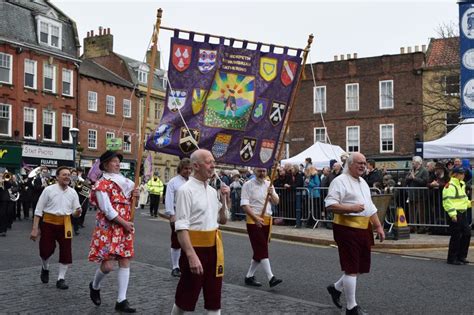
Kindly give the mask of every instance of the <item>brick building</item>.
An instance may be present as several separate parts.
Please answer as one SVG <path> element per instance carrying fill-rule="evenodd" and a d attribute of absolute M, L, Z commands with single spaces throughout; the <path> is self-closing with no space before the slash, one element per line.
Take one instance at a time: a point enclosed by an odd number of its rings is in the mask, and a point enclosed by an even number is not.
<path fill-rule="evenodd" d="M 378 162 L 378 167 L 386 167 L 390 169 L 407 168 L 415 149 L 415 142 L 423 136 L 422 104 L 422 69 L 424 61 L 424 52 L 418 51 L 412 53 L 411 49 L 406 53 L 357 59 L 357 55 L 348 55 L 346 60 L 343 55 L 331 62 L 320 62 L 306 66 L 306 80 L 302 81 L 295 101 L 288 138 L 290 156 L 297 154 L 317 141 L 328 142 L 328 136 L 332 144 L 340 145 L 347 153 L 357 151 Z M 311 67 L 314 67 L 316 86 L 314 86 Z M 325 128 L 320 117 L 324 116 Z"/>
<path fill-rule="evenodd" d="M 114 52 L 113 47 L 113 36 L 108 28 L 104 29 L 100 26 L 98 35 L 94 35 L 94 31 L 90 31 L 84 41 L 84 58 L 91 60 L 101 65 L 126 80 L 134 84 L 139 99 L 140 109 L 140 118 L 138 122 L 139 126 L 141 126 L 143 114 L 147 114 L 145 136 L 154 131 L 160 120 L 163 112 L 163 106 L 165 97 L 166 83 L 164 76 L 164 71 L 160 67 L 159 53 L 155 62 L 155 69 L 153 83 L 150 98 L 150 105 L 148 114 L 144 112 L 148 78 L 151 62 L 151 52 L 148 51 L 144 62 L 130 58 Z M 162 179 L 166 182 L 176 174 L 176 168 L 179 161 L 179 157 L 161 153 L 148 152 L 153 156 L 153 169 L 159 171 Z"/>
<path fill-rule="evenodd" d="M 106 143 L 107 139 L 120 139 L 122 144 L 121 152 L 124 157 L 121 168 L 123 173 L 133 179 L 135 169 L 138 144 L 138 101 L 133 84 L 107 69 L 91 60 L 84 59 L 79 70 L 80 77 L 79 82 L 80 90 L 79 99 L 80 103 L 78 117 L 80 131 L 79 136 L 81 156 L 81 166 L 87 169 L 91 167 L 94 160 L 100 156 L 107 148 Z"/>
<path fill-rule="evenodd" d="M 78 92 L 79 42 L 75 23 L 47 0 L 25 1 L 6 1 L 0 1 L 0 139 L 2 143 L 0 149 L 9 151 L 0 158 L 0 166 L 6 167 L 12 172 L 19 172 L 22 165 L 27 164 L 32 167 L 42 164 L 55 168 L 60 165 L 73 165 L 72 140 L 69 129 L 76 125 L 78 102 Z"/>

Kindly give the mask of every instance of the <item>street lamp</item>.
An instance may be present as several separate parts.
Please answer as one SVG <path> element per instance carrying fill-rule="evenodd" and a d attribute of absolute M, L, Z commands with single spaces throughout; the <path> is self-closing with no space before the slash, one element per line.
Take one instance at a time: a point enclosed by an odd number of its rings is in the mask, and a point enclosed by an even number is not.
<path fill-rule="evenodd" d="M 73 143 L 73 163 L 75 169 L 76 167 L 76 156 L 77 140 L 79 132 L 79 130 L 80 129 L 72 127 L 74 128 L 70 128 L 69 131 L 72 137 Z"/>

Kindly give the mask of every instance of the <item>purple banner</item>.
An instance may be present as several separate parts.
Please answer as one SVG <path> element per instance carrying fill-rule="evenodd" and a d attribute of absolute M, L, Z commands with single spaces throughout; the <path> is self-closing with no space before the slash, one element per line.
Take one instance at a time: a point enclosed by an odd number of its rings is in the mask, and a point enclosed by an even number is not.
<path fill-rule="evenodd" d="M 176 38 L 172 38 L 168 78 L 172 89 L 168 87 L 163 116 L 154 133 L 147 140 L 146 149 L 181 156 L 188 156 L 198 147 L 210 150 L 218 162 L 239 165 L 269 167 L 273 164 L 279 137 L 288 109 L 292 92 L 297 83 L 301 60 L 299 50 L 298 56 L 231 47 L 220 44 L 214 44 Z M 179 112 L 180 111 L 189 129 L 189 133 L 184 125 Z"/>

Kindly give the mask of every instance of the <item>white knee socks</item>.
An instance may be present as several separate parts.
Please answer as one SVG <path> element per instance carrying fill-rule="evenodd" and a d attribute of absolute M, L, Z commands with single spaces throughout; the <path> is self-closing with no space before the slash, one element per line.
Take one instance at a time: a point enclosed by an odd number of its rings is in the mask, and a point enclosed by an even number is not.
<path fill-rule="evenodd" d="M 62 264 L 60 262 L 59 267 L 58 280 L 63 279 L 65 279 L 65 275 L 67 271 L 68 267 L 68 265 Z"/>
<path fill-rule="evenodd" d="M 260 262 L 267 276 L 268 280 L 272 280 L 271 279 L 273 276 L 273 274 L 271 270 L 270 262 L 268 258 L 264 258 L 266 259 L 262 259 Z"/>
<path fill-rule="evenodd" d="M 355 307 L 357 305 L 355 296 L 356 292 L 356 287 L 357 277 L 355 276 L 344 275 L 343 278 L 343 285 L 345 294 L 346 302 L 346 308 L 350 310 L 351 309 Z"/>
<path fill-rule="evenodd" d="M 252 277 L 253 277 L 259 264 L 260 263 L 252 259 L 251 262 L 249 269 L 246 276 L 247 278 Z"/>
<path fill-rule="evenodd" d="M 45 270 L 49 270 L 49 259 L 43 260 L 45 259 L 41 259 L 42 263 L 42 268 Z"/>
<path fill-rule="evenodd" d="M 207 314 L 210 315 L 219 315 L 221 314 L 221 310 L 220 309 L 218 310 L 207 310 Z"/>
<path fill-rule="evenodd" d="M 177 249 L 171 248 L 171 255 L 172 269 L 179 268 L 179 260 L 181 253 L 181 249 Z"/>
<path fill-rule="evenodd" d="M 128 286 L 130 272 L 130 268 L 126 268 L 120 267 L 118 270 L 118 276 L 117 274 L 118 280 L 118 295 L 117 302 L 121 302 L 126 299 L 126 294 Z"/>
<path fill-rule="evenodd" d="M 181 315 L 185 313 L 182 309 L 181 309 L 175 304 L 174 303 L 171 313 L 171 315 Z"/>
<path fill-rule="evenodd" d="M 345 274 L 343 274 L 339 280 L 335 283 L 334 284 L 335 289 L 339 291 L 343 291 L 343 281 Z"/>
<path fill-rule="evenodd" d="M 101 271 L 100 266 L 96 271 L 93 282 L 92 286 L 94 290 L 99 290 L 100 288 L 100 284 L 103 279 L 104 279 L 107 274 Z"/>

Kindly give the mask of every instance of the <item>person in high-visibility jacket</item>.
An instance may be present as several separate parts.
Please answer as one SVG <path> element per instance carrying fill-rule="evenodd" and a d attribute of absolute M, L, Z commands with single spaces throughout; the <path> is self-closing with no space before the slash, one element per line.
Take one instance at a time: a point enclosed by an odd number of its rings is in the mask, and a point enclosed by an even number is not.
<path fill-rule="evenodd" d="M 158 209 L 160 200 L 160 196 L 163 194 L 164 186 L 163 182 L 160 180 L 158 171 L 157 173 L 156 171 L 153 176 L 147 183 L 147 190 L 149 191 L 150 197 L 150 216 L 158 217 Z"/>
<path fill-rule="evenodd" d="M 467 256 L 471 237 L 471 228 L 469 225 L 467 218 L 467 209 L 471 207 L 472 205 L 466 194 L 464 179 L 465 171 L 462 167 L 453 167 L 451 178 L 443 190 L 443 206 L 448 215 L 450 235 L 451 235 L 449 245 L 447 261 L 448 264 L 459 265 L 468 264 Z"/>

